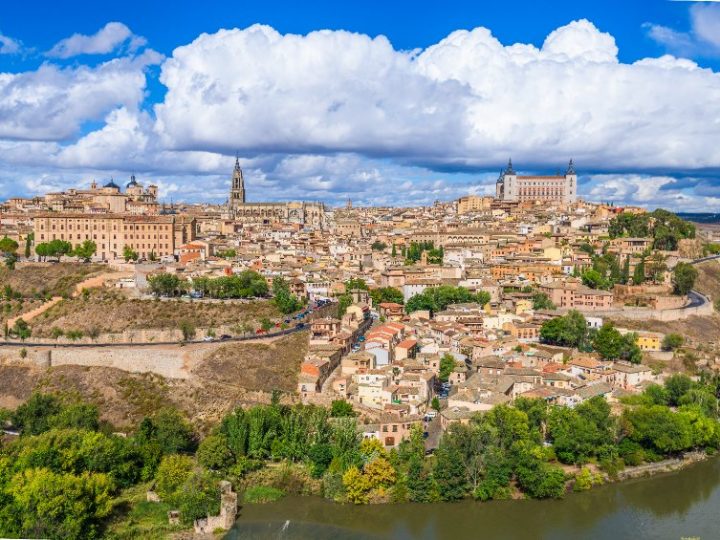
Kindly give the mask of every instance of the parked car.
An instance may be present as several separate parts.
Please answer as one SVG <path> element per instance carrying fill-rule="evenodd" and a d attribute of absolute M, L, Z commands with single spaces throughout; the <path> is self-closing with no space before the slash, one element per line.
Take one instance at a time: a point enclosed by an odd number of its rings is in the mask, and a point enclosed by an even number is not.
<path fill-rule="evenodd" d="M 231 339 L 231 336 L 227 334 L 222 334 L 219 339 L 222 341 L 225 341 Z"/>
<path fill-rule="evenodd" d="M 205 336 L 203 339 L 203 341 L 208 342 L 210 342 L 214 340 L 215 338 L 212 336 Z"/>

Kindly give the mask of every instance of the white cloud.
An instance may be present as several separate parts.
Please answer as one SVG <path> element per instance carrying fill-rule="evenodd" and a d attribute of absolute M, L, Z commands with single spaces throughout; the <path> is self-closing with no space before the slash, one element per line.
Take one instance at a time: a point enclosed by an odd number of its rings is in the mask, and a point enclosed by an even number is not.
<path fill-rule="evenodd" d="M 618 62 L 615 40 L 583 19 L 553 31 L 540 49 L 528 44 L 502 45 L 486 28 L 456 32 L 420 53 L 396 51 L 386 39 L 344 32 L 320 31 L 303 36 L 279 33 L 265 25 L 206 34 L 175 51 L 162 67 L 161 81 L 169 88 L 164 102 L 156 106 L 156 131 L 168 147 L 232 153 L 236 148 L 247 153 L 290 153 L 355 152 L 368 156 L 390 156 L 407 163 L 459 168 L 495 166 L 513 154 L 521 166 L 556 166 L 573 156 L 581 166 L 605 169 L 655 167 L 679 168 L 720 166 L 720 149 L 712 142 L 720 133 L 720 125 L 706 120 L 720 111 L 720 75 L 671 56 L 625 64 Z"/>
<path fill-rule="evenodd" d="M 7 36 L 0 33 L 0 54 L 15 54 L 19 53 L 21 49 L 21 45 L 19 41 L 11 38 Z"/>
<path fill-rule="evenodd" d="M 720 209 L 710 181 L 677 180 L 688 171 L 720 169 L 720 149 L 715 143 L 720 133 L 720 75 L 690 60 L 669 55 L 622 64 L 614 38 L 583 19 L 552 31 L 540 47 L 522 43 L 503 45 L 487 28 L 457 31 L 422 51 L 397 51 L 386 38 L 339 31 L 319 31 L 304 35 L 281 34 L 266 25 L 202 35 L 163 60 L 160 81 L 168 87 L 164 99 L 149 112 L 146 106 L 146 67 L 164 59 L 152 50 L 97 65 L 61 68 L 49 62 L 32 72 L 0 74 L 0 190 L 13 178 L 22 193 L 35 192 L 48 185 L 63 186 L 137 172 L 141 179 L 158 183 L 164 198 L 224 200 L 235 151 L 243 153 L 250 200 L 309 199 L 341 202 L 349 197 L 359 204 L 417 204 L 454 198 L 469 193 L 492 193 L 496 173 L 467 173 L 501 166 L 511 154 L 518 169 L 531 172 L 558 168 L 572 156 L 582 171 L 634 171 L 628 175 L 594 175 L 581 184 L 587 198 L 641 204 Z M 645 170 L 667 170 L 667 177 L 636 173 Z M 101 123 L 88 133 L 87 122 Z"/>
<path fill-rule="evenodd" d="M 144 70 L 147 65 L 159 62 L 162 57 L 153 51 L 147 51 L 135 58 L 122 58 L 109 61 L 94 67 L 83 66 L 62 68 L 51 64 L 44 64 L 35 71 L 16 73 L 0 73 L 0 139 L 62 140 L 75 135 L 85 121 L 101 120 L 109 111 L 119 106 L 136 109 L 143 100 L 146 81 Z"/>
<path fill-rule="evenodd" d="M 644 25 L 650 37 L 658 43 L 666 47 L 668 51 L 682 55 L 694 57 L 707 57 L 720 56 L 720 5 L 707 3 L 706 4 L 694 3 L 690 8 L 690 30 L 686 32 L 676 30 L 669 27 L 648 23 Z"/>
<path fill-rule="evenodd" d="M 127 45 L 129 53 L 146 44 L 145 38 L 134 35 L 126 25 L 119 22 L 109 22 L 94 35 L 85 35 L 77 33 L 56 43 L 47 54 L 49 57 L 67 58 L 83 54 L 106 54 L 114 52 L 123 45 Z"/>

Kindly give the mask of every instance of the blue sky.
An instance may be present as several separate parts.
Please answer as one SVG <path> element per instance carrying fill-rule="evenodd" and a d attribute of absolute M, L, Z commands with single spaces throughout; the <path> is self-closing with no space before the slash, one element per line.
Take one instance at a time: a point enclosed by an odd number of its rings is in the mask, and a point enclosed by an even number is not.
<path fill-rule="evenodd" d="M 339 203 L 349 197 L 359 204 L 411 204 L 492 191 L 498 169 L 511 154 L 518 169 L 529 172 L 557 171 L 573 156 L 581 174 L 581 193 L 589 199 L 697 210 L 720 210 L 720 148 L 720 4 L 703 2 L 374 2 L 175 2 L 127 1 L 121 3 L 77 2 L 5 3 L 0 21 L 0 188 L 8 195 L 27 195 L 136 173 L 141 181 L 158 183 L 163 199 L 223 201 L 235 152 L 240 151 L 251 200 L 299 198 Z"/>

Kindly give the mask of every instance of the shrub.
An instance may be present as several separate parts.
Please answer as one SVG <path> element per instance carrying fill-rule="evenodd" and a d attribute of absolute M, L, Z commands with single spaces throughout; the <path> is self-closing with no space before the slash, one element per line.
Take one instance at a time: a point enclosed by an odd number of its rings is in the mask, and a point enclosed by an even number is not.
<path fill-rule="evenodd" d="M 246 503 L 255 504 L 273 502 L 278 500 L 284 496 L 285 492 L 280 489 L 266 486 L 252 486 L 247 488 L 243 496 L 244 502 Z"/>

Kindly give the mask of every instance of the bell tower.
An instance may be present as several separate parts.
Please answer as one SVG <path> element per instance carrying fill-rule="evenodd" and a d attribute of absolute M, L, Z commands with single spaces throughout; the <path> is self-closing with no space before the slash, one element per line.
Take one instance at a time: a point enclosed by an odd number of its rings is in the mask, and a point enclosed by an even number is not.
<path fill-rule="evenodd" d="M 229 209 L 234 212 L 238 207 L 246 202 L 246 199 L 243 173 L 239 163 L 239 158 L 237 155 L 231 181 L 231 188 L 229 202 Z"/>

